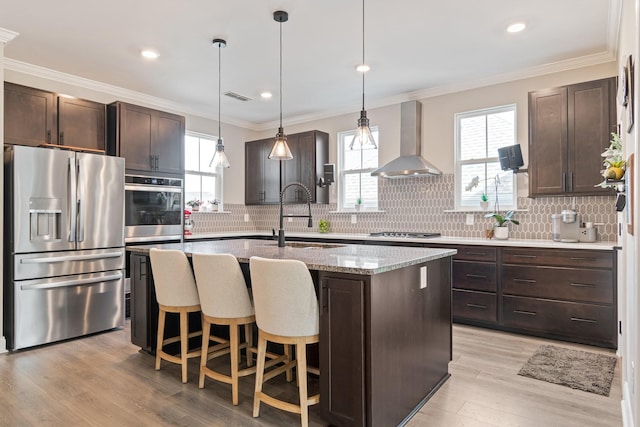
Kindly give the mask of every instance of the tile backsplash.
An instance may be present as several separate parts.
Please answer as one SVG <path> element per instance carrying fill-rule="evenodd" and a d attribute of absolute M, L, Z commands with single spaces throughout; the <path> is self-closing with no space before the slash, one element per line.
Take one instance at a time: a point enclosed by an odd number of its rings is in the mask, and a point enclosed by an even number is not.
<path fill-rule="evenodd" d="M 317 231 L 318 219 L 329 220 L 329 231 L 336 233 L 367 233 L 375 231 L 406 231 L 439 232 L 444 236 L 467 237 L 484 237 L 484 230 L 493 222 L 481 212 L 472 213 L 474 217 L 474 225 L 466 225 L 466 217 L 469 212 L 444 212 L 454 208 L 454 180 L 453 173 L 441 176 L 394 179 L 379 179 L 379 212 L 336 212 L 336 203 L 311 205 L 314 222 L 313 231 Z M 278 228 L 279 206 L 246 206 L 242 204 L 225 204 L 226 213 L 212 213 L 198 212 L 193 215 L 195 233 L 245 231 L 266 231 Z M 518 198 L 518 211 L 515 216 L 521 225 L 510 225 L 510 236 L 515 239 L 551 239 L 551 215 L 571 206 L 573 197 L 557 197 L 531 198 Z M 599 239 L 605 241 L 616 241 L 617 216 L 615 209 L 615 196 L 575 196 L 576 209 L 584 222 L 604 223 L 598 229 Z M 290 223 L 285 217 L 284 230 L 300 232 L 308 231 L 306 218 L 293 218 Z M 307 214 L 306 205 L 285 205 L 285 214 Z M 352 215 L 356 216 L 357 224 L 351 224 Z M 246 213 L 249 221 L 244 221 Z"/>

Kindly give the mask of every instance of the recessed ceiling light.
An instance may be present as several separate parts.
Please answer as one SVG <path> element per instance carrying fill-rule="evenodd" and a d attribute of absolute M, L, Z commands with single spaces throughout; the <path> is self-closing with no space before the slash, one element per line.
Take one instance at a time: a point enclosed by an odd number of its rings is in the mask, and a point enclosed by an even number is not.
<path fill-rule="evenodd" d="M 518 22 L 512 24 L 507 27 L 507 31 L 510 33 L 515 33 L 523 31 L 526 27 L 526 24 L 523 22 Z"/>
<path fill-rule="evenodd" d="M 356 70 L 363 73 L 368 71 L 370 70 L 370 66 L 366 64 L 360 64 L 356 66 Z"/>
<path fill-rule="evenodd" d="M 259 95 L 264 99 L 268 99 L 272 98 L 272 93 L 270 92 L 263 92 Z"/>
<path fill-rule="evenodd" d="M 159 56 L 158 52 L 148 49 L 146 49 L 141 51 L 141 55 L 145 58 L 150 59 L 157 59 Z"/>

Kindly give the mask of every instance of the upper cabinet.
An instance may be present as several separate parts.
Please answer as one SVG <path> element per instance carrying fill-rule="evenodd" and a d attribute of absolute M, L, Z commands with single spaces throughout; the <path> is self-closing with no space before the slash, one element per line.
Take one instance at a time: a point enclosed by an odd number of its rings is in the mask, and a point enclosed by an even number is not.
<path fill-rule="evenodd" d="M 125 158 L 125 170 L 137 173 L 153 173 L 177 175 L 184 175 L 184 151 L 185 117 L 148 108 L 120 102 L 115 102 L 107 106 L 108 135 L 107 140 L 108 153 Z"/>
<path fill-rule="evenodd" d="M 74 98 L 16 84 L 4 82 L 4 110 L 5 118 L 4 132 L 5 144 L 11 144 L 37 146 L 44 144 L 56 144 L 90 150 L 105 150 L 105 104 Z"/>
<path fill-rule="evenodd" d="M 328 187 L 318 187 L 319 178 L 322 176 L 324 163 L 328 163 L 328 134 L 317 130 L 288 135 L 287 142 L 294 158 L 283 162 L 267 159 L 274 142 L 274 138 L 245 142 L 245 204 L 250 205 L 279 203 L 281 166 L 282 163 L 282 186 L 295 182 L 300 182 L 310 190 L 312 203 L 328 203 Z M 288 189 L 283 199 L 284 203 L 306 203 L 307 198 L 303 190 L 299 187 L 295 186 Z"/>
<path fill-rule="evenodd" d="M 530 196 L 571 195 L 595 195 L 612 194 L 609 189 L 594 187 L 601 181 L 602 159 L 601 154 L 609 145 L 611 131 L 616 133 L 616 106 L 615 101 L 616 77 L 549 89 L 529 93 L 529 166 Z"/>

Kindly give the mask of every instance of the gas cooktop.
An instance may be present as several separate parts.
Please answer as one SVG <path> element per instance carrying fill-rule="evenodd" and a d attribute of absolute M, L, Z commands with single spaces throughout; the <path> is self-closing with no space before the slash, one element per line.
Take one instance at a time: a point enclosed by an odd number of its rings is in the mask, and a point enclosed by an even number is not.
<path fill-rule="evenodd" d="M 441 236 L 441 233 L 419 232 L 406 232 L 386 231 L 381 232 L 374 232 L 370 233 L 370 237 L 390 237 L 413 238 L 430 238 L 437 237 Z"/>

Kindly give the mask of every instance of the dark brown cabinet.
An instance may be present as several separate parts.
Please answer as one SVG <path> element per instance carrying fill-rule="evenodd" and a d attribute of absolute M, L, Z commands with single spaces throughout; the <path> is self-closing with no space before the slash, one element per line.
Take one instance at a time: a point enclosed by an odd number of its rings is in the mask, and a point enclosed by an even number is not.
<path fill-rule="evenodd" d="M 323 172 L 323 166 L 328 160 L 328 133 L 315 130 L 296 134 L 288 135 L 287 141 L 294 159 L 279 162 L 279 161 L 267 159 L 274 142 L 273 138 L 246 142 L 245 147 L 245 204 L 250 205 L 279 203 L 281 164 L 282 166 L 282 186 L 294 182 L 299 182 L 303 184 L 310 190 L 312 203 L 328 203 L 328 187 L 320 188 L 317 184 Z M 285 194 L 284 203 L 303 203 L 307 201 L 303 190 L 298 187 L 291 187 Z"/>
<path fill-rule="evenodd" d="M 593 187 L 601 181 L 602 158 L 600 154 L 609 146 L 610 133 L 616 131 L 616 77 L 542 90 L 529 93 L 529 156 L 530 196 L 567 195 L 588 195 L 611 194 L 610 190 Z"/>
<path fill-rule="evenodd" d="M 162 174 L 180 175 L 184 174 L 184 151 L 185 117 L 148 108 L 120 102 L 109 104 L 107 111 L 108 133 L 108 154 L 125 157 L 125 167 L 127 171 L 148 173 L 149 172 Z"/>
<path fill-rule="evenodd" d="M 105 104 L 74 98 L 16 84 L 5 82 L 4 90 L 5 102 L 5 143 L 10 144 L 38 146 L 45 144 L 56 144 L 90 150 L 105 150 Z"/>
<path fill-rule="evenodd" d="M 452 277 L 453 299 L 453 319 L 468 319 L 483 322 L 497 322 L 497 268 L 496 264 L 497 252 L 495 247 L 475 246 L 461 246 L 456 248 L 458 252 L 453 258 Z"/>
<path fill-rule="evenodd" d="M 274 141 L 272 137 L 267 139 L 259 140 L 245 143 L 245 205 L 272 204 L 279 203 L 280 169 L 280 162 L 276 160 L 267 159 Z"/>

